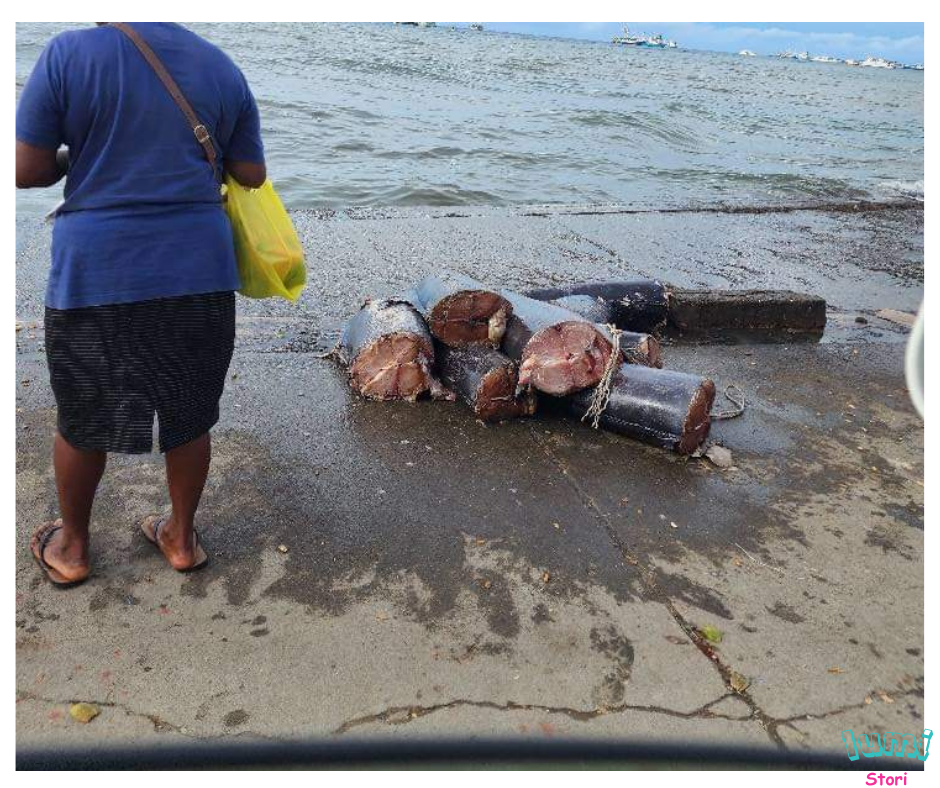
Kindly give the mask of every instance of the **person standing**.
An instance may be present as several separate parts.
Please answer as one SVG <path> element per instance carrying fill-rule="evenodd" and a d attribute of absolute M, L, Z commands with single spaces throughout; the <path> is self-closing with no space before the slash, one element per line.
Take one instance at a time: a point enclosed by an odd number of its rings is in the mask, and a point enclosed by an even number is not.
<path fill-rule="evenodd" d="M 132 23 L 131 29 L 154 51 L 195 111 L 217 156 L 212 165 L 191 124 L 130 37 L 118 27 L 101 22 L 94 28 L 64 32 L 47 43 L 23 90 L 16 113 L 16 187 L 48 187 L 65 177 L 64 198 L 55 218 L 45 312 L 45 341 L 50 380 L 58 409 L 53 459 L 61 519 L 38 526 L 29 545 L 35 560 L 54 584 L 71 585 L 84 581 L 90 573 L 89 528 L 94 497 L 110 452 L 150 453 L 155 413 L 159 421 L 159 450 L 164 453 L 171 510 L 145 518 L 140 527 L 177 571 L 202 568 L 208 559 L 193 524 L 210 465 L 210 429 L 215 425 L 234 344 L 236 291 L 240 285 L 230 227 L 218 186 L 223 171 L 247 188 L 264 184 L 266 171 L 257 105 L 243 74 L 223 51 L 176 23 Z"/>

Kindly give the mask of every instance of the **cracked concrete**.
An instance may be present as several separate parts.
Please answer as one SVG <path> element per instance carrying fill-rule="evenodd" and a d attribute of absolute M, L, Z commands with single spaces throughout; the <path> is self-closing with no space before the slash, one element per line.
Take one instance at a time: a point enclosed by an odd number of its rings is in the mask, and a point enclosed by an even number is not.
<path fill-rule="evenodd" d="M 632 214 L 576 210 L 354 211 L 296 216 L 308 255 L 310 286 L 298 306 L 240 301 L 237 349 L 214 443 L 216 458 L 200 517 L 200 530 L 214 561 L 207 571 L 190 576 L 172 574 L 134 528 L 135 519 L 166 504 L 159 457 L 113 457 L 94 514 L 94 577 L 64 594 L 43 583 L 25 548 L 31 528 L 56 514 L 49 452 L 56 414 L 44 367 L 40 303 L 48 230 L 21 220 L 18 225 L 17 506 L 17 726 L 19 746 L 253 738 L 428 736 L 615 737 L 641 741 L 759 745 L 816 752 L 840 752 L 842 728 L 915 731 L 923 726 L 923 431 L 907 400 L 900 372 L 905 329 L 877 319 L 877 308 L 916 309 L 922 295 L 922 210 L 881 206 L 869 211 L 788 211 L 765 214 Z M 351 397 L 338 370 L 316 355 L 329 347 L 344 316 L 366 295 L 387 295 L 440 264 L 510 287 L 647 272 L 681 285 L 793 287 L 823 293 L 830 301 L 830 326 L 821 344 L 666 344 L 666 365 L 742 386 L 750 402 L 744 417 L 714 425 L 712 438 L 732 449 L 735 465 L 724 471 L 584 427 L 547 410 L 535 420 L 483 427 L 456 403 L 372 404 Z M 68 703 L 96 701 L 103 713 L 84 727 L 68 718 Z M 698 632 L 706 624 L 722 629 L 721 643 L 708 643 Z"/>

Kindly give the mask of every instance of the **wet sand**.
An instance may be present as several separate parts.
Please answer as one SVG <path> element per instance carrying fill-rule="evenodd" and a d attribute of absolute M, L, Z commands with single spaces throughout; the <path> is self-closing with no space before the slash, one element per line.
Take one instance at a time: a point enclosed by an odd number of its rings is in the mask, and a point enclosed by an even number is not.
<path fill-rule="evenodd" d="M 94 515 L 94 578 L 63 594 L 43 584 L 26 548 L 30 529 L 56 512 L 49 450 L 55 416 L 42 353 L 41 309 L 49 230 L 25 219 L 18 223 L 17 510 L 17 725 L 19 746 L 184 740 L 209 737 L 432 736 L 611 737 L 681 743 L 703 742 L 840 753 L 842 729 L 918 731 L 923 728 L 923 430 L 905 392 L 902 370 L 905 329 L 875 315 L 882 307 L 915 312 L 923 293 L 923 211 L 910 205 L 863 210 L 625 213 L 615 206 L 314 212 L 294 214 L 308 254 L 309 285 L 299 305 L 239 301 L 238 344 L 214 442 L 216 457 L 199 526 L 214 563 L 191 577 L 170 572 L 132 524 L 165 503 L 159 457 L 113 458 Z M 821 343 L 664 345 L 665 367 L 711 376 L 721 391 L 732 382 L 748 395 L 745 415 L 713 426 L 711 439 L 732 449 L 733 469 L 692 461 L 552 415 L 485 427 L 457 402 L 371 403 L 352 397 L 339 370 L 316 354 L 330 348 L 345 317 L 367 296 L 391 295 L 441 266 L 502 286 L 524 288 L 582 279 L 645 275 L 686 287 L 786 288 L 822 294 L 829 302 L 829 327 Z M 85 727 L 67 717 L 70 700 L 96 701 L 103 714 Z M 706 624 L 720 628 L 724 638 L 711 648 L 695 632 Z"/>

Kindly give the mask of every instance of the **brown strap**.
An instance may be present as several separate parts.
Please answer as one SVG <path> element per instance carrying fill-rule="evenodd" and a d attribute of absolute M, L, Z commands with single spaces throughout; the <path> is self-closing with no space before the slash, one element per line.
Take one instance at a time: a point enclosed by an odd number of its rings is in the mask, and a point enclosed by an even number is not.
<path fill-rule="evenodd" d="M 133 28 L 126 23 L 114 22 L 109 24 L 124 33 L 137 48 L 161 81 L 186 118 L 196 139 L 202 147 L 206 157 L 213 171 L 213 175 L 217 177 L 216 161 L 217 154 L 208 129 L 202 124 L 191 105 L 185 97 L 177 84 L 154 51 Z"/>

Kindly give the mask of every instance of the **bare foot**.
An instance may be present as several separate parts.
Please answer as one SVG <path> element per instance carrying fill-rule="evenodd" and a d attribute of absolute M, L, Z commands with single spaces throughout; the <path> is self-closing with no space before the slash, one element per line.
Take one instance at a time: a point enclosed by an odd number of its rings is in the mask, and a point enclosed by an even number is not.
<path fill-rule="evenodd" d="M 140 526 L 145 538 L 160 549 L 164 556 L 173 568 L 182 572 L 191 571 L 201 568 L 207 564 L 208 558 L 199 541 L 194 529 L 191 533 L 191 537 L 187 539 L 179 534 L 171 515 L 149 515 L 142 520 Z"/>
<path fill-rule="evenodd" d="M 61 585 L 72 585 L 83 581 L 90 575 L 90 566 L 87 554 L 87 545 L 71 542 L 65 539 L 65 532 L 60 519 L 53 522 L 48 522 L 39 527 L 31 537 L 30 549 L 36 561 L 54 584 Z"/>

